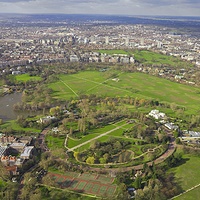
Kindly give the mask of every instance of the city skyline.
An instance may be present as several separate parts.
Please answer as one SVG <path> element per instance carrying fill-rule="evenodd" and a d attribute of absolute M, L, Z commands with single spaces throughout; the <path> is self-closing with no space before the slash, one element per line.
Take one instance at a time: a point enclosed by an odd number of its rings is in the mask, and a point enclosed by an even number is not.
<path fill-rule="evenodd" d="M 122 15 L 155 15 L 178 16 L 200 16 L 200 4 L 199 0 L 137 0 L 0 0 L 0 13 L 13 13 L 36 14 L 46 13 L 78 14 L 99 14 Z"/>

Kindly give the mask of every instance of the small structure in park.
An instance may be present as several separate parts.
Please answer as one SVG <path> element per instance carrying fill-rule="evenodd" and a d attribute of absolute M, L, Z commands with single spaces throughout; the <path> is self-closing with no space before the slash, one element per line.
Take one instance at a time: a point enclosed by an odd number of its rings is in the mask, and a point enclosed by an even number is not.
<path fill-rule="evenodd" d="M 151 110 L 151 112 L 147 115 L 150 116 L 156 119 L 165 119 L 166 117 L 165 113 L 159 112 L 159 110 Z"/>

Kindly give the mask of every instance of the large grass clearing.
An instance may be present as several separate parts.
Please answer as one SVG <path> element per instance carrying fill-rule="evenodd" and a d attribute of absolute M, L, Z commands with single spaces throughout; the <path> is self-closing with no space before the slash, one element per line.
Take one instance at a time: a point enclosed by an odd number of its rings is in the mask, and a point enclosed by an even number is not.
<path fill-rule="evenodd" d="M 22 74 L 20 75 L 16 75 L 15 77 L 17 82 L 21 82 L 34 81 L 40 81 L 43 79 L 41 77 L 37 76 L 31 76 L 28 74 Z"/>
<path fill-rule="evenodd" d="M 200 160 L 199 157 L 191 155 L 184 155 L 183 157 L 184 159 L 184 163 L 181 165 L 173 168 L 169 171 L 175 173 L 176 180 L 177 182 L 182 188 L 185 191 L 199 184 L 200 184 L 200 172 L 199 168 L 200 164 Z M 200 189 L 199 187 L 189 192 L 184 194 L 179 197 L 175 198 L 177 200 L 190 200 L 197 199 L 199 198 L 195 198 L 200 196 Z"/>
<path fill-rule="evenodd" d="M 86 95 L 94 94 L 102 96 L 117 97 L 115 96 L 122 97 L 126 96 L 135 97 L 146 99 L 155 99 L 161 102 L 174 103 L 179 106 L 186 107 L 186 114 L 195 114 L 199 113 L 200 107 L 199 108 L 200 96 L 200 89 L 198 88 L 173 82 L 168 80 L 141 73 L 123 73 L 119 71 L 115 72 L 119 78 L 119 82 L 113 81 L 112 78 L 106 78 L 106 72 L 92 71 L 85 71 L 76 74 L 70 75 L 59 75 L 60 81 L 56 82 L 48 85 L 54 90 L 53 97 L 60 99 L 69 99 L 73 97 L 79 96 L 81 94 L 88 94 Z"/>

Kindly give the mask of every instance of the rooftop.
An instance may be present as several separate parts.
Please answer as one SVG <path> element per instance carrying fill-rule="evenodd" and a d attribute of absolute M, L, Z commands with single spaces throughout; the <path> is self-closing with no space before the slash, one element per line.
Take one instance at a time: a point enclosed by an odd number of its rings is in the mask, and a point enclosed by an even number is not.
<path fill-rule="evenodd" d="M 28 146 L 27 147 L 26 146 L 24 150 L 21 154 L 20 157 L 29 157 L 33 148 L 35 147 L 33 146 Z"/>

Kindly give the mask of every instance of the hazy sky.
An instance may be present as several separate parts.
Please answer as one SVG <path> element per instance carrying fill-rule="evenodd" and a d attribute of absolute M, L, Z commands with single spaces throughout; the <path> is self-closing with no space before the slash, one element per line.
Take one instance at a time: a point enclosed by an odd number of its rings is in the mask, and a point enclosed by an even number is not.
<path fill-rule="evenodd" d="M 185 16 L 200 16 L 200 0 L 0 0 L 0 13 L 53 13 L 76 14 L 116 14 L 139 15 L 162 15 Z"/>

